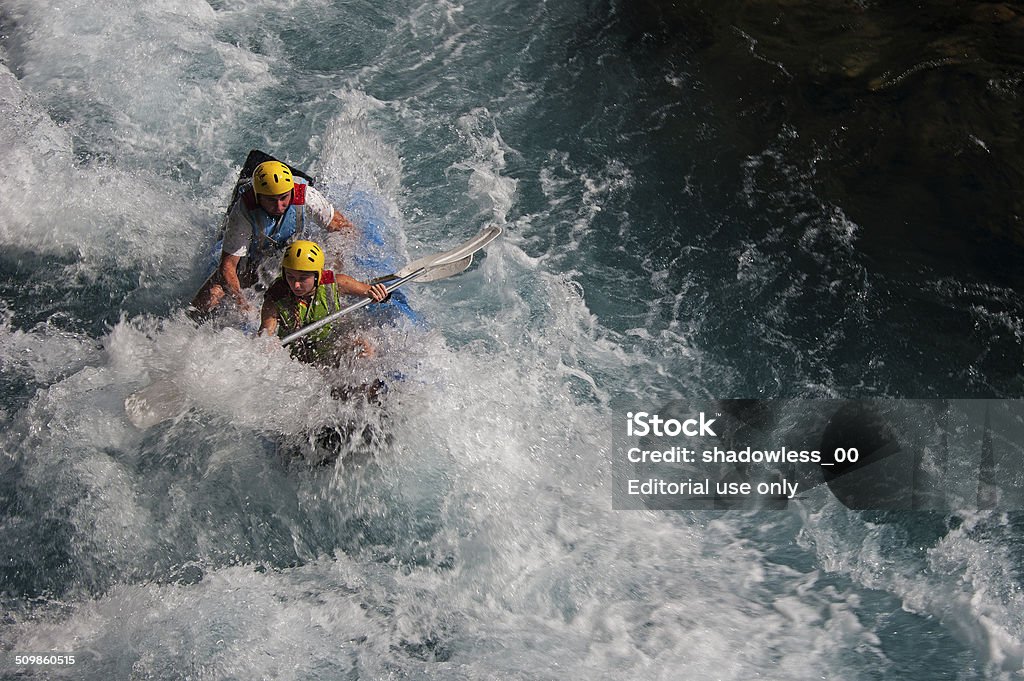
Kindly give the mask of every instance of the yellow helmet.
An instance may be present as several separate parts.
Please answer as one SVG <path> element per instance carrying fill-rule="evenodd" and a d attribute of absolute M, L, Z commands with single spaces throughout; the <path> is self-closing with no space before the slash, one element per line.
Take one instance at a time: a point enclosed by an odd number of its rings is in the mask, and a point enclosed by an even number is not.
<path fill-rule="evenodd" d="M 253 173 L 253 184 L 256 194 L 273 196 L 282 194 L 292 190 L 294 183 L 291 170 L 284 164 L 278 161 L 265 161 L 257 166 Z"/>
<path fill-rule="evenodd" d="M 299 239 L 288 246 L 282 261 L 282 268 L 300 271 L 309 271 L 317 273 L 317 281 L 321 278 L 325 262 L 325 258 L 322 250 L 316 243 Z"/>

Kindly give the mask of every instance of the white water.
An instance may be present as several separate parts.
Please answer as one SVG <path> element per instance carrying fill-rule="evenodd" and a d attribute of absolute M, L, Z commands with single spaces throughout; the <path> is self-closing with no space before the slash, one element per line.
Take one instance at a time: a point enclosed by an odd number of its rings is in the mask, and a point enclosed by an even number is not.
<path fill-rule="evenodd" d="M 918 556 L 899 525 L 873 524 L 822 494 L 789 511 L 759 514 L 617 512 L 611 509 L 612 401 L 617 395 L 730 394 L 729 372 L 691 343 L 686 320 L 662 324 L 655 303 L 633 303 L 634 279 L 592 259 L 597 223 L 627 197 L 637 178 L 618 158 L 589 168 L 542 138 L 516 149 L 522 111 L 544 111 L 544 86 L 512 65 L 560 40 L 575 8 L 529 4 L 530 30 L 489 7 L 429 2 L 402 11 L 365 5 L 170 2 L 95 6 L 6 2 L 0 109 L 8 123 L 0 134 L 14 171 L 0 197 L 0 237 L 11 262 L 23 265 L 28 295 L 5 300 L 0 352 L 3 371 L 25 385 L 4 401 L 3 423 L 5 652 L 75 652 L 68 678 L 636 678 L 739 679 L 1012 678 L 1022 666 L 1018 556 L 984 532 L 1001 519 L 971 519 Z M 411 287 L 409 296 L 433 329 L 403 329 L 377 337 L 390 351 L 366 372 L 399 370 L 408 377 L 386 397 L 389 443 L 324 470 L 285 465 L 281 454 L 309 429 L 345 418 L 380 420 L 376 411 L 323 399 L 328 379 L 273 345 L 232 330 L 193 329 L 180 310 L 197 285 L 233 175 L 249 147 L 264 147 L 314 171 L 337 206 L 357 190 L 374 191 L 388 208 L 389 240 L 403 258 L 447 249 L 493 221 L 506 229 L 474 269 L 450 281 Z M 125 419 L 123 398 L 156 379 L 172 381 L 189 407 L 169 422 L 141 432 Z M 54 290 L 65 316 L 27 322 L 43 294 L 30 287 L 42 276 L 66 282 Z M 635 323 L 618 330 L 592 311 L 636 304 Z M 623 292 L 624 302 L 588 299 L 587 275 Z M 528 188 L 514 169 L 538 163 L 538 187 Z M 332 236 L 327 248 L 343 261 L 351 244 Z M 935 662 L 921 669 L 917 655 L 928 646 Z M 665 282 L 654 262 L 653 292 Z"/>

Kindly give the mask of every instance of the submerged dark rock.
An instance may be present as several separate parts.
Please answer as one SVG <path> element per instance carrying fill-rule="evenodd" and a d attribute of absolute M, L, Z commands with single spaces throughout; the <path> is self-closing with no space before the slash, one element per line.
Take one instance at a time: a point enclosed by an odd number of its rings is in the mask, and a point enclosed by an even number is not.
<path fill-rule="evenodd" d="M 637 57 L 669 63 L 683 55 L 721 118 L 733 120 L 730 142 L 738 159 L 762 153 L 765 138 L 783 138 L 785 161 L 801 170 L 820 199 L 838 207 L 860 227 L 858 246 L 886 271 L 912 270 L 951 271 L 1012 286 L 1019 282 L 1017 263 L 1024 245 L 1024 106 L 1024 3 L 974 3 L 945 0 L 907 5 L 848 0 L 737 0 L 718 2 L 640 0 L 615 7 Z"/>

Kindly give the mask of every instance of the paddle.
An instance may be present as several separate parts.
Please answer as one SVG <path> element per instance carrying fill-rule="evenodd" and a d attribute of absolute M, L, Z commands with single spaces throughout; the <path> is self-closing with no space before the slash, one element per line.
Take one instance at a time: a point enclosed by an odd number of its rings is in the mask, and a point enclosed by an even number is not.
<path fill-rule="evenodd" d="M 386 289 L 389 293 L 410 281 L 428 282 L 443 279 L 465 271 L 472 264 L 473 255 L 500 235 L 503 230 L 498 226 L 492 226 L 455 248 L 440 254 L 426 256 L 410 263 L 395 273 L 375 279 L 373 283 L 386 283 Z M 148 386 L 128 396 L 125 400 L 125 412 L 132 424 L 143 430 L 181 413 L 187 405 L 186 397 L 171 380 L 158 380 Z M 282 345 L 286 345 L 338 318 L 372 303 L 371 298 L 364 299 L 300 329 L 282 340 Z"/>
<path fill-rule="evenodd" d="M 184 411 L 187 401 L 183 392 L 170 379 L 158 379 L 146 387 L 130 395 L 125 399 L 124 406 L 126 414 L 133 425 L 141 430 L 145 430 Z"/>

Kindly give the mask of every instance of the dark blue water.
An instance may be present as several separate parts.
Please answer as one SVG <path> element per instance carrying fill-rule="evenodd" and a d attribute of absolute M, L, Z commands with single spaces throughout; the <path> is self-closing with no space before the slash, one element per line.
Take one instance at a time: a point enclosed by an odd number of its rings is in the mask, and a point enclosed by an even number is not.
<path fill-rule="evenodd" d="M 851 173 L 871 130 L 848 131 L 867 106 L 847 80 L 817 79 L 805 90 L 787 51 L 753 33 L 761 16 L 703 13 L 706 25 L 657 7 L 599 2 L 413 3 L 118 2 L 92 6 L 6 0 L 0 8 L 0 106 L 6 167 L 0 198 L 0 386 L 0 547 L 4 653 L 74 652 L 74 668 L 3 671 L 10 678 L 370 678 L 1013 679 L 1024 665 L 1019 516 L 1000 512 L 853 512 L 820 489 L 781 511 L 719 513 L 612 511 L 613 404 L 695 398 L 1014 397 L 1020 391 L 1021 308 L 1016 295 L 1012 241 L 966 239 L 942 218 L 951 180 L 912 182 L 930 167 L 917 155 Z M 384 407 L 324 399 L 339 376 L 295 363 L 276 345 L 230 328 L 193 328 L 181 310 L 198 285 L 237 169 L 254 146 L 312 171 L 335 206 L 369 194 L 398 263 L 452 247 L 493 223 L 505 231 L 469 271 L 450 280 L 409 286 L 409 298 L 432 326 L 366 330 L 382 350 L 374 361 L 342 369 L 362 379 L 403 374 Z M 899 118 L 918 94 L 898 84 L 944 72 L 887 54 L 864 66 L 863 91 L 878 77 L 869 112 Z M 290 454 L 318 451 L 310 434 L 340 423 L 369 424 L 388 437 L 347 445 L 337 466 L 297 466 Z M 142 431 L 125 418 L 124 398 L 155 381 L 168 381 L 186 402 L 174 417 Z M 344 269 L 356 244 L 334 235 L 324 243 Z M 1000 155 L 999 140 L 977 133 L 984 145 Z"/>

